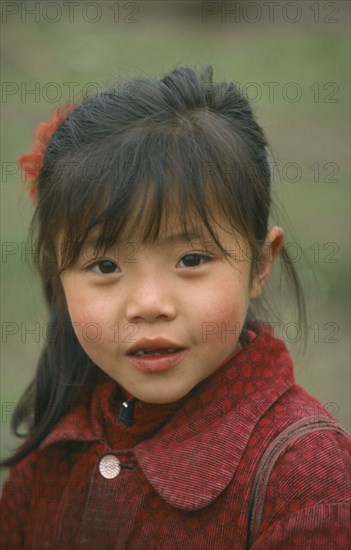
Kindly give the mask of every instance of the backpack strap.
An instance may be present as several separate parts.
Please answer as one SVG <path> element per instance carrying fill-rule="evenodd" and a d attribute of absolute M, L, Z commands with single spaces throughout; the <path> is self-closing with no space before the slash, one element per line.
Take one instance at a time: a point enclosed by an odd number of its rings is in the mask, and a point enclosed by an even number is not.
<path fill-rule="evenodd" d="M 316 431 L 333 430 L 349 438 L 349 434 L 337 421 L 330 418 L 317 418 L 313 416 L 300 419 L 281 432 L 271 443 L 261 457 L 255 476 L 249 507 L 249 528 L 247 550 L 252 546 L 258 535 L 261 524 L 266 492 L 272 470 L 279 457 L 283 454 L 287 447 L 305 435 Z"/>

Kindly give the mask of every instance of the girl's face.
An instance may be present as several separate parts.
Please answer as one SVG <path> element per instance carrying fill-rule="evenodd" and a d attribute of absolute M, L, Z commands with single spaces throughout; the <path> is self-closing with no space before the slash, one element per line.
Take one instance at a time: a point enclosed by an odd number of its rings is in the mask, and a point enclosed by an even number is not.
<path fill-rule="evenodd" d="M 277 226 L 269 231 L 260 273 L 250 280 L 251 267 L 249 247 L 241 237 L 216 227 L 219 240 L 226 251 L 233 256 L 228 260 L 208 236 L 193 234 L 190 241 L 182 232 L 175 217 L 154 243 L 145 245 L 135 241 L 121 242 L 102 256 L 95 257 L 93 246 L 84 248 L 76 264 L 63 272 L 61 278 L 71 319 L 80 344 L 93 362 L 131 394 L 148 403 L 168 403 L 180 399 L 199 383 L 214 372 L 238 346 L 238 340 L 246 317 L 249 300 L 258 296 L 270 272 L 273 261 L 280 249 L 283 233 Z"/>

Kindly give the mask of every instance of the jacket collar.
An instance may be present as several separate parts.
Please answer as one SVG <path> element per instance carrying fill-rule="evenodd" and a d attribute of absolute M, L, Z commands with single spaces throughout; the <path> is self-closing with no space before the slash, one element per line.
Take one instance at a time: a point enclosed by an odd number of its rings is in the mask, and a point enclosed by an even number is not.
<path fill-rule="evenodd" d="M 276 400 L 294 384 L 292 360 L 283 342 L 274 338 L 269 327 L 261 325 L 262 331 L 226 364 L 195 389 L 157 433 L 135 445 L 134 452 L 138 462 L 146 477 L 158 494 L 173 507 L 189 510 L 195 510 L 207 506 L 222 493 L 234 476 L 249 439 L 259 419 Z M 66 440 L 97 441 L 104 437 L 104 428 L 96 408 L 95 394 L 89 407 L 88 403 L 77 403 L 69 413 L 59 421 L 52 432 L 41 444 L 41 449 L 54 442 Z M 111 411 L 111 399 L 103 399 L 106 405 Z"/>

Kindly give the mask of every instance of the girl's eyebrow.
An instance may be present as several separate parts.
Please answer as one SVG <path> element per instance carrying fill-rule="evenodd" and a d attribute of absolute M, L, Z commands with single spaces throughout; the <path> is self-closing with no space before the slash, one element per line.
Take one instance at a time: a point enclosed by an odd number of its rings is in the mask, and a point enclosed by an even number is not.
<path fill-rule="evenodd" d="M 174 242 L 175 241 L 181 242 L 198 241 L 203 241 L 205 237 L 206 238 L 210 239 L 209 240 L 213 241 L 213 240 L 210 235 L 211 234 L 202 234 L 195 232 L 180 232 L 178 233 L 172 234 L 165 237 L 161 239 L 160 240 L 161 243 L 166 243 L 170 241 Z"/>
<path fill-rule="evenodd" d="M 97 248 L 98 238 L 94 239 L 90 239 L 90 240 L 85 242 L 83 246 L 84 249 L 89 248 Z"/>

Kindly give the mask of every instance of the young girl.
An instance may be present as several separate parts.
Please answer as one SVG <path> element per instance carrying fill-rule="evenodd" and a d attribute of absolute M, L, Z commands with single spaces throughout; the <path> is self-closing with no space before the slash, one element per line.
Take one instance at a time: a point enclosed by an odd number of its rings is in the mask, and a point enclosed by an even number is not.
<path fill-rule="evenodd" d="M 12 467 L 3 491 L 2 548 L 34 550 L 120 550 L 337 549 L 348 548 L 349 442 L 345 432 L 317 400 L 294 383 L 292 360 L 283 342 L 275 337 L 269 325 L 257 319 L 257 303 L 278 255 L 294 288 L 303 319 L 303 300 L 293 265 L 283 247 L 283 229 L 267 226 L 271 203 L 270 175 L 265 137 L 248 104 L 232 83 L 213 84 L 211 67 L 200 75 L 188 68 L 180 68 L 160 79 L 143 78 L 122 82 L 95 97 L 56 112 L 51 122 L 38 127 L 33 151 L 18 160 L 32 182 L 30 190 L 36 206 L 31 231 L 36 241 L 36 259 L 51 316 L 44 348 L 35 378 L 18 406 L 14 421 L 16 431 L 25 422 L 29 432 L 23 445 L 5 464 Z"/>

